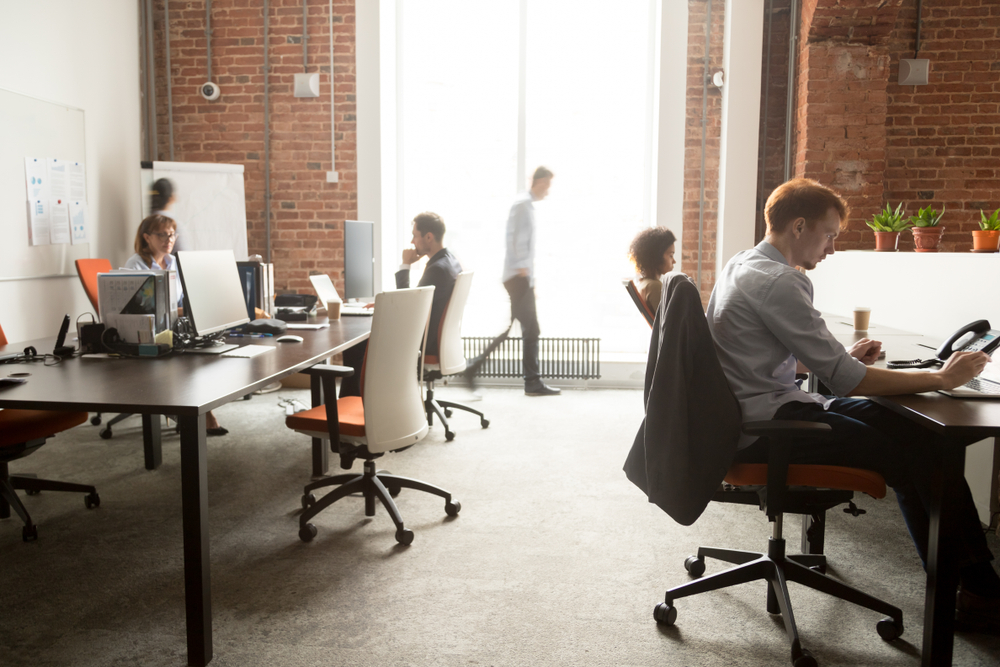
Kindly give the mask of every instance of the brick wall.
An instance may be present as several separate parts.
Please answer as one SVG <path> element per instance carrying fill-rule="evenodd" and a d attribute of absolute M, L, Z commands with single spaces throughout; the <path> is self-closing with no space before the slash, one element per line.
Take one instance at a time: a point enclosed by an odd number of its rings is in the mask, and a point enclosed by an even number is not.
<path fill-rule="evenodd" d="M 704 63 L 706 43 L 707 0 L 689 0 L 688 50 L 683 222 L 684 226 L 683 247 L 680 270 L 695 279 L 698 271 L 699 213 L 701 201 L 700 194 L 702 167 L 701 155 L 703 107 L 703 83 L 706 75 L 721 69 L 723 61 L 724 2 L 716 0 L 712 3 L 710 50 L 710 65 L 706 74 Z M 701 283 L 702 302 L 706 303 L 714 285 L 715 273 L 721 126 L 721 91 L 709 84 L 707 97 L 706 150 L 704 166 L 705 185 L 702 242 Z"/>
<path fill-rule="evenodd" d="M 851 216 L 838 244 L 841 249 L 874 247 L 874 235 L 864 222 L 883 207 L 886 158 L 886 128 L 887 88 L 890 71 L 890 57 L 887 43 L 903 0 L 891 0 L 877 6 L 858 0 L 803 0 L 796 95 L 795 176 L 812 178 L 835 189 L 844 196 L 851 208 Z"/>
<path fill-rule="evenodd" d="M 905 0 L 888 46 L 891 62 L 888 86 L 886 200 L 894 206 L 901 201 L 909 212 L 916 213 L 917 208 L 930 205 L 939 210 L 947 208 L 941 224 L 946 227 L 941 249 L 964 252 L 972 247 L 971 231 L 979 228 L 980 208 L 990 212 L 1000 206 L 1000 57 L 1000 4 L 995 0 L 951 0 L 947 3 L 924 3 L 919 57 L 931 59 L 929 86 L 898 86 L 898 59 L 914 57 L 916 25 L 915 0 Z M 912 248 L 912 239 L 908 233 L 900 236 L 900 247 Z"/>
<path fill-rule="evenodd" d="M 220 99 L 208 103 L 197 91 L 207 77 L 206 2 L 169 0 L 174 161 L 235 163 L 244 164 L 249 252 L 265 255 L 265 133 L 270 133 L 271 257 L 276 266 L 276 288 L 280 291 L 311 291 L 308 275 L 327 272 L 342 291 L 343 287 L 343 221 L 357 217 L 354 0 L 333 0 L 336 165 L 331 163 L 330 118 L 330 21 L 328 0 L 308 0 L 308 71 L 303 68 L 302 27 L 302 0 L 272 0 L 269 4 L 269 128 L 264 125 L 264 29 L 263 0 L 213 0 L 211 22 L 212 80 L 222 88 Z M 157 122 L 159 160 L 170 160 L 163 0 L 154 0 Z M 320 98 L 294 98 L 293 93 L 295 72 L 320 72 Z M 326 171 L 338 171 L 340 183 L 326 184 Z"/>

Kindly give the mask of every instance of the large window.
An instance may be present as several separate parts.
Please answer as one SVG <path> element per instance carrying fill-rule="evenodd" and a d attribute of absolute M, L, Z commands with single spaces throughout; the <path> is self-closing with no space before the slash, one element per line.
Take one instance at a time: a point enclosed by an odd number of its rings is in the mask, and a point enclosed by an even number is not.
<path fill-rule="evenodd" d="M 542 336 L 601 337 L 603 352 L 645 352 L 649 332 L 620 284 L 632 272 L 626 256 L 629 240 L 651 221 L 651 153 L 654 145 L 653 108 L 655 0 L 630 0 L 612 4 L 591 0 L 513 0 L 502 2 L 469 2 L 465 0 L 408 0 L 397 4 L 397 194 L 395 205 L 397 247 L 409 245 L 411 219 L 425 209 L 441 213 L 448 227 L 445 243 L 476 276 L 464 324 L 465 335 L 494 335 L 509 322 L 509 302 L 501 284 L 506 218 L 516 194 L 527 189 L 533 168 L 543 163 L 556 173 L 549 198 L 537 204 L 536 292 Z"/>

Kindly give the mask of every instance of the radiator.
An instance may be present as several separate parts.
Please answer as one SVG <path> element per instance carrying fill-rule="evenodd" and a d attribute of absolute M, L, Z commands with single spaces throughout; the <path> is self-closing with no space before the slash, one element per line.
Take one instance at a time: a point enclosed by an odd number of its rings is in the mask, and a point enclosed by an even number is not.
<path fill-rule="evenodd" d="M 549 338 L 541 337 L 539 341 L 539 364 L 541 376 L 545 378 L 572 379 L 600 379 L 600 338 Z M 522 361 L 522 338 L 508 337 L 492 353 L 479 372 L 479 377 L 507 378 L 523 378 Z M 471 360 L 485 351 L 493 339 L 486 337 L 463 337 L 465 357 Z"/>

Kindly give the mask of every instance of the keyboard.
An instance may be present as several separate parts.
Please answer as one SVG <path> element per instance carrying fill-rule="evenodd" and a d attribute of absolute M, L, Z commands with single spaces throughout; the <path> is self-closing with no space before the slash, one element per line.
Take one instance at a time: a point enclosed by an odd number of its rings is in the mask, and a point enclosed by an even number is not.
<path fill-rule="evenodd" d="M 989 380 L 982 380 L 979 378 L 974 378 L 964 385 L 963 387 L 980 393 L 1000 396 L 1000 384 Z"/>
<path fill-rule="evenodd" d="M 374 308 L 366 308 L 362 306 L 352 306 L 342 305 L 340 309 L 340 314 L 343 316 L 372 316 L 374 313 Z"/>

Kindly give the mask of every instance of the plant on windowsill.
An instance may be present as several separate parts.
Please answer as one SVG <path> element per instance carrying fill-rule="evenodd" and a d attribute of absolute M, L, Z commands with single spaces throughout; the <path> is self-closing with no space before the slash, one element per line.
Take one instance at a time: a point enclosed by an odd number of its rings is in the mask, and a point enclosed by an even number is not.
<path fill-rule="evenodd" d="M 900 203 L 894 211 L 887 202 L 885 209 L 874 215 L 872 220 L 865 222 L 875 233 L 876 241 L 876 251 L 896 252 L 899 233 L 913 224 L 903 220 L 902 203 Z"/>
<path fill-rule="evenodd" d="M 938 225 L 944 213 L 944 209 L 939 213 L 929 206 L 919 209 L 917 216 L 910 216 L 909 221 L 913 225 L 912 230 L 916 252 L 937 252 L 945 228 Z"/>
<path fill-rule="evenodd" d="M 972 231 L 974 245 L 973 252 L 982 252 L 991 253 L 996 252 L 1000 246 L 1000 208 L 987 217 L 981 209 L 981 220 L 979 224 L 981 229 Z"/>

